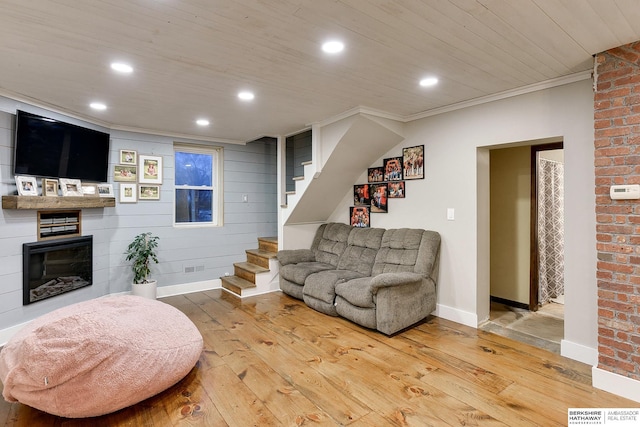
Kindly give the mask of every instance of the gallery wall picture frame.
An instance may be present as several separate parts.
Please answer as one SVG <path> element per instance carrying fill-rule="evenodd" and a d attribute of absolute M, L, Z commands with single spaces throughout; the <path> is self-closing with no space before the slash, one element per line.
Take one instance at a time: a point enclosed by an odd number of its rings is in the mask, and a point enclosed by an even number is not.
<path fill-rule="evenodd" d="M 114 194 L 113 185 L 108 183 L 99 183 L 101 184 L 97 184 L 98 192 L 99 196 L 102 197 L 114 197 Z"/>
<path fill-rule="evenodd" d="M 363 228 L 368 228 L 371 226 L 370 217 L 370 206 L 354 206 L 349 208 L 350 225 L 354 227 Z"/>
<path fill-rule="evenodd" d="M 370 184 L 357 184 L 359 185 L 354 185 L 353 198 L 354 205 L 370 205 Z"/>
<path fill-rule="evenodd" d="M 83 196 L 82 188 L 82 184 L 80 180 L 76 179 L 72 179 L 60 178 L 59 180 L 61 192 L 63 197 L 68 197 L 72 196 L 79 197 Z"/>
<path fill-rule="evenodd" d="M 22 196 L 37 196 L 38 194 L 36 178 L 28 176 L 15 176 L 15 180 L 17 188 L 18 194 Z"/>
<path fill-rule="evenodd" d="M 391 198 L 405 198 L 406 193 L 405 186 L 405 181 L 396 181 L 394 182 L 389 182 L 388 185 L 388 197 Z"/>
<path fill-rule="evenodd" d="M 138 196 L 139 200 L 160 200 L 160 185 L 152 185 L 140 184 L 139 189 Z"/>
<path fill-rule="evenodd" d="M 137 184 L 131 183 L 120 183 L 119 192 L 119 203 L 137 203 Z"/>
<path fill-rule="evenodd" d="M 383 163 L 384 173 L 384 181 L 400 181 L 403 179 L 402 156 L 397 156 L 399 157 L 395 157 L 384 159 Z"/>
<path fill-rule="evenodd" d="M 48 197 L 58 197 L 59 183 L 57 179 L 43 178 L 42 181 L 42 195 Z"/>
<path fill-rule="evenodd" d="M 114 165 L 114 181 L 119 182 L 137 182 L 137 166 Z"/>
<path fill-rule="evenodd" d="M 384 183 L 380 184 L 372 184 L 371 187 L 371 205 L 370 203 L 372 213 L 388 213 L 388 183 Z"/>
<path fill-rule="evenodd" d="M 82 193 L 84 197 L 99 197 L 98 184 L 92 183 L 83 183 L 82 186 Z"/>
<path fill-rule="evenodd" d="M 162 156 L 139 155 L 138 174 L 138 182 L 146 184 L 162 184 Z"/>
<path fill-rule="evenodd" d="M 119 153 L 119 163 L 122 165 L 137 165 L 137 151 L 133 150 L 123 149 L 121 149 Z"/>
<path fill-rule="evenodd" d="M 403 176 L 405 180 L 424 179 L 424 145 L 403 148 Z"/>
<path fill-rule="evenodd" d="M 384 168 L 385 167 L 381 166 L 380 167 L 376 167 L 368 168 L 368 182 L 371 183 L 384 182 Z"/>

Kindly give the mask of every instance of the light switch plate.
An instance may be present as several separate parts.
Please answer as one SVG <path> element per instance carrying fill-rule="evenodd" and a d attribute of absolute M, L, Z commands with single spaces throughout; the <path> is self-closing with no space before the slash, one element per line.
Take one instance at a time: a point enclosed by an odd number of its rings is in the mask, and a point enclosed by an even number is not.
<path fill-rule="evenodd" d="M 452 221 L 455 220 L 455 209 L 453 208 L 447 208 L 447 220 L 448 220 Z"/>

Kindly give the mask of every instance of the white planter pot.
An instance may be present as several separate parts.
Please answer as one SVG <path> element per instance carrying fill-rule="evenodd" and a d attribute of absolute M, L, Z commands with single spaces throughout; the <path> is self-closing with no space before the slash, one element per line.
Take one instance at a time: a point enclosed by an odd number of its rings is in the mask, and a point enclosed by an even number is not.
<path fill-rule="evenodd" d="M 132 295 L 135 295 L 150 299 L 157 299 L 157 281 L 152 279 L 149 283 L 137 284 L 136 283 L 132 284 L 132 292 L 131 290 Z"/>

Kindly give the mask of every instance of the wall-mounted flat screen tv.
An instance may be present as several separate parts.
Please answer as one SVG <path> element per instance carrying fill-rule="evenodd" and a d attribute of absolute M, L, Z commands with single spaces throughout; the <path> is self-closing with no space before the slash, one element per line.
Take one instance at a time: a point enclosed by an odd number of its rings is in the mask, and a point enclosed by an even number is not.
<path fill-rule="evenodd" d="M 16 175 L 26 175 L 46 177 L 79 179 L 83 181 L 100 182 L 107 182 L 108 164 L 110 134 L 18 110 L 16 117 L 16 130 L 14 164 L 14 171 Z"/>

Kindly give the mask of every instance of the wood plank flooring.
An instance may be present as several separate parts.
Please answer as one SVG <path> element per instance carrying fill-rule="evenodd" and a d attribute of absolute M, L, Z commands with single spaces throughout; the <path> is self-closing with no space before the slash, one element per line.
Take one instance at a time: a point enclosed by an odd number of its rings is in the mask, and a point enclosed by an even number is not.
<path fill-rule="evenodd" d="M 280 293 L 273 293 L 241 300 L 219 290 L 165 298 L 161 300 L 180 309 L 192 319 L 204 337 L 205 349 L 197 365 L 185 379 L 159 395 L 110 415 L 89 419 L 68 419 L 56 417 L 20 404 L 0 403 L 0 425 L 13 426 L 293 426 L 336 426 L 563 426 L 567 424 L 567 407 L 639 407 L 639 404 L 591 387 L 591 367 L 546 351 L 499 336 L 433 317 L 410 329 L 391 337 L 362 328 L 345 320 L 316 312 L 301 302 Z"/>

